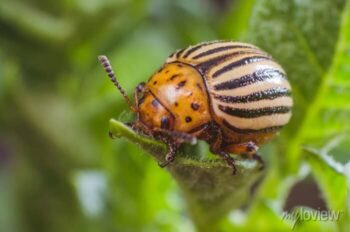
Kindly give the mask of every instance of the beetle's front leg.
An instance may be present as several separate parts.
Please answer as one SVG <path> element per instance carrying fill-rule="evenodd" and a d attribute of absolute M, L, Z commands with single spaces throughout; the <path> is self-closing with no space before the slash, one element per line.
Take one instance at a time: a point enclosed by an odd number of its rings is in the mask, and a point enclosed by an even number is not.
<path fill-rule="evenodd" d="M 165 167 L 175 160 L 176 155 L 180 144 L 177 143 L 173 141 L 169 142 L 168 140 L 168 144 L 169 150 L 165 157 L 165 161 L 164 162 L 160 162 L 158 163 L 160 167 L 164 168 Z"/>
<path fill-rule="evenodd" d="M 215 125 L 212 128 L 212 134 L 214 135 L 210 142 L 210 148 L 211 152 L 220 156 L 225 160 L 228 165 L 232 167 L 232 171 L 233 175 L 235 175 L 237 170 L 234 159 L 225 151 L 222 148 L 223 141 L 223 137 L 221 129 Z"/>

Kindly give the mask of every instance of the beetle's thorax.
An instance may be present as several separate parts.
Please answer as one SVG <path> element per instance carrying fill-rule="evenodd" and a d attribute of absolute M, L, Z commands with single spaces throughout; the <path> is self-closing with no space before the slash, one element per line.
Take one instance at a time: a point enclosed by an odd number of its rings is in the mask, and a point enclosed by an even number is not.
<path fill-rule="evenodd" d="M 209 109 L 208 97 L 207 96 L 206 87 L 199 72 L 194 68 L 188 65 L 180 63 L 169 63 L 164 65 L 161 69 L 150 78 L 144 89 L 144 96 L 139 106 L 139 110 L 140 120 L 149 127 L 159 127 L 166 129 L 192 133 L 203 125 L 211 120 Z"/>

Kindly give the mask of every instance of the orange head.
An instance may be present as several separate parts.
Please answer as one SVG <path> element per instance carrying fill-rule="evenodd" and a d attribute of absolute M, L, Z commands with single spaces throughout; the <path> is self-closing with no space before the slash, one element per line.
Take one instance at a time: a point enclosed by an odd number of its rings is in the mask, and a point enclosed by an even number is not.
<path fill-rule="evenodd" d="M 145 90 L 144 95 L 140 100 L 139 103 L 139 120 L 151 129 L 153 128 L 172 129 L 174 125 L 174 117 L 169 110 L 166 109 L 150 91 Z"/>
<path fill-rule="evenodd" d="M 180 63 L 166 63 L 161 69 L 150 78 L 144 89 L 144 95 L 139 104 L 139 119 L 150 128 L 160 128 L 190 133 L 210 121 L 210 116 L 208 100 L 205 86 L 201 76 L 196 69 L 188 65 Z"/>
<path fill-rule="evenodd" d="M 150 78 L 146 85 L 139 89 L 140 85 L 136 88 L 135 100 L 138 105 L 133 105 L 118 82 L 107 57 L 101 55 L 99 58 L 107 73 L 111 80 L 121 93 L 130 107 L 130 109 L 138 114 L 138 122 L 134 125 L 140 125 L 140 123 L 147 127 L 149 131 L 159 128 L 171 131 L 184 132 L 194 134 L 202 129 L 204 125 L 211 121 L 209 102 L 205 84 L 200 73 L 196 69 L 189 65 L 178 62 L 167 63 L 156 73 Z M 143 95 L 139 100 L 139 93 Z"/>

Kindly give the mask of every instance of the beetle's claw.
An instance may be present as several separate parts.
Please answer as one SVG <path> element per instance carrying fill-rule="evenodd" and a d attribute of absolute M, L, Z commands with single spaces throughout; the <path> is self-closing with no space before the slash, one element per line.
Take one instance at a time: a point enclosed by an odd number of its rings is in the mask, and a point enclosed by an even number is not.
<path fill-rule="evenodd" d="M 110 131 L 109 130 L 108 134 L 111 139 L 115 139 L 115 138 L 112 132 Z"/>
<path fill-rule="evenodd" d="M 163 168 L 167 166 L 170 162 L 165 161 L 163 162 L 158 162 L 159 167 Z"/>
<path fill-rule="evenodd" d="M 235 175 L 236 175 L 237 169 L 235 163 L 235 161 L 228 153 L 224 152 L 220 152 L 219 154 L 227 163 L 232 169 L 232 174 Z"/>
<path fill-rule="evenodd" d="M 261 157 L 260 155 L 259 157 L 259 155 L 255 153 L 255 154 L 252 155 L 252 158 L 257 161 L 261 164 L 261 168 L 260 166 L 259 170 L 264 170 L 265 166 L 265 162 L 264 161 Z"/>
<path fill-rule="evenodd" d="M 233 165 L 232 175 L 236 175 L 237 170 L 235 165 Z"/>
<path fill-rule="evenodd" d="M 158 165 L 162 168 L 163 168 L 169 165 L 173 160 L 167 160 L 163 162 L 158 162 Z"/>
<path fill-rule="evenodd" d="M 168 153 L 165 157 L 165 162 L 161 163 L 159 161 L 158 165 L 163 168 L 170 164 L 171 163 L 175 160 L 175 154 L 176 154 L 174 149 L 171 148 L 173 147 L 170 147 L 171 151 L 170 149 L 170 153 Z"/>

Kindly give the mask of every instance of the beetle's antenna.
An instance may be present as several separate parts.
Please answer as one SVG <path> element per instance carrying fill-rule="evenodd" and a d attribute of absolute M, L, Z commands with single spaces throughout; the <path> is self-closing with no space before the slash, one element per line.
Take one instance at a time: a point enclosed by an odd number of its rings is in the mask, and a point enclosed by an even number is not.
<path fill-rule="evenodd" d="M 118 81 L 115 75 L 111 65 L 107 56 L 103 55 L 99 56 L 98 55 L 98 59 L 101 63 L 110 79 L 113 83 L 118 89 L 124 98 L 127 103 L 129 107 L 132 111 L 137 112 L 137 110 L 136 108 L 132 103 L 130 99 L 121 86 Z"/>

